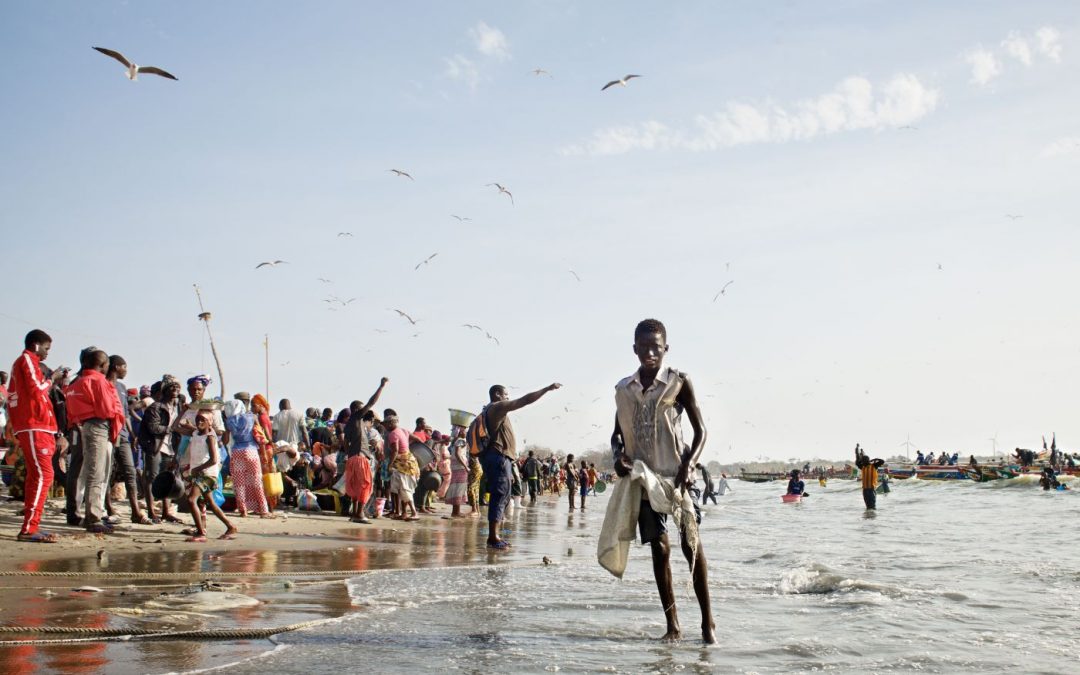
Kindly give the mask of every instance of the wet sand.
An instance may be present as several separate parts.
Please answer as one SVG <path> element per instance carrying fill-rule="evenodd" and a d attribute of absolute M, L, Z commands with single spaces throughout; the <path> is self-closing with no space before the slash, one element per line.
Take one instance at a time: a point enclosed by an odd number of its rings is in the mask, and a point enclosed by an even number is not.
<path fill-rule="evenodd" d="M 212 538 L 224 531 L 220 523 L 211 521 L 208 544 L 185 543 L 181 529 L 192 526 L 187 515 L 184 524 L 136 525 L 128 522 L 126 505 L 117 511 L 125 520 L 114 535 L 90 535 L 65 523 L 61 500 L 51 500 L 41 529 L 64 536 L 56 545 L 17 542 L 20 502 L 0 503 L 0 571 L 79 572 L 75 577 L 25 577 L 0 575 L 0 624 L 11 626 L 51 625 L 102 628 L 182 630 L 232 628 L 262 628 L 336 617 L 355 611 L 342 575 L 313 576 L 314 572 L 391 570 L 521 562 L 526 558 L 539 565 L 540 549 L 529 546 L 496 555 L 484 548 L 485 518 L 443 519 L 450 507 L 437 505 L 438 513 L 412 523 L 379 519 L 369 525 L 355 524 L 340 516 L 294 512 L 273 519 L 247 518 L 234 520 L 241 532 L 235 540 L 223 541 Z M 7 673 L 96 671 L 153 673 L 201 669 L 241 661 L 274 650 L 274 639 L 258 638 L 249 640 L 89 642 L 71 644 L 0 646 L 0 669 Z M 565 503 L 546 497 L 533 511 L 565 509 Z M 66 639 L 70 636 L 18 635 L 0 636 L 3 641 L 32 638 Z M 518 521 L 525 535 L 524 509 Z M 192 595 L 209 587 L 215 594 Z M 89 585 L 100 591 L 76 590 Z"/>

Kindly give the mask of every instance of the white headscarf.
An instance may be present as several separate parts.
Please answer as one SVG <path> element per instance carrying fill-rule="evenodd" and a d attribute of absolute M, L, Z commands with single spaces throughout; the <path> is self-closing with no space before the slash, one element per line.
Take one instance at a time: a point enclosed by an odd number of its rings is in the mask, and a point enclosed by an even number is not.
<path fill-rule="evenodd" d="M 238 399 L 233 399 L 224 404 L 224 414 L 226 418 L 231 418 L 242 413 L 246 412 L 246 408 L 244 402 Z"/>

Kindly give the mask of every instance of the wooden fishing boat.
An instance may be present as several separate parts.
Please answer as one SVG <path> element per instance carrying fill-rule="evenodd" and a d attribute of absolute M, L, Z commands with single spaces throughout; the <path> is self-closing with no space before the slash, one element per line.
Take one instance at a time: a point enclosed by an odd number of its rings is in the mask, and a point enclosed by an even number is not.
<path fill-rule="evenodd" d="M 757 483 L 764 483 L 788 478 L 788 473 L 762 472 L 746 472 L 745 470 L 740 472 L 738 478 L 745 481 Z"/>

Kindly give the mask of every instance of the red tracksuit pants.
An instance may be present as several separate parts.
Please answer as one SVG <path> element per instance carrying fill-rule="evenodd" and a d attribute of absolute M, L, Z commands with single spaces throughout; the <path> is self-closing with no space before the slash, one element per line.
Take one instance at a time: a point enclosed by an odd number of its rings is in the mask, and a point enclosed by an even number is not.
<path fill-rule="evenodd" d="M 56 437 L 50 432 L 26 431 L 16 434 L 26 462 L 25 505 L 24 521 L 20 533 L 26 535 L 33 534 L 37 532 L 54 475 L 52 461 L 56 443 Z"/>

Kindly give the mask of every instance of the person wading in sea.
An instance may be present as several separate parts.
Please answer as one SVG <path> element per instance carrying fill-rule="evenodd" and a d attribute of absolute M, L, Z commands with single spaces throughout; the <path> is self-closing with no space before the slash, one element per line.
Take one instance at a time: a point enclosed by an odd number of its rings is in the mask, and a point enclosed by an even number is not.
<path fill-rule="evenodd" d="M 661 481 L 669 484 L 663 489 L 676 510 L 680 509 L 678 496 L 703 450 L 707 434 L 690 379 L 686 374 L 662 365 L 668 349 L 666 327 L 654 318 L 639 322 L 635 330 L 633 350 L 640 363 L 639 370 L 616 385 L 616 418 L 612 439 L 615 472 L 621 477 L 630 476 L 636 461 L 640 461 Z M 677 615 L 670 565 L 670 546 L 667 531 L 667 513 L 656 511 L 643 490 L 637 521 L 641 542 L 650 544 L 655 578 L 666 619 L 667 631 L 661 639 L 668 641 L 680 639 L 681 631 Z M 702 637 L 706 644 L 715 643 L 715 625 L 712 617 L 706 557 L 699 539 L 695 550 L 688 541 L 687 528 L 694 524 L 685 522 L 679 532 L 682 550 L 692 569 L 694 588 L 702 614 Z M 693 443 L 685 451 L 681 438 L 681 414 L 684 410 L 693 430 Z"/>
<path fill-rule="evenodd" d="M 516 438 L 508 414 L 536 402 L 547 393 L 561 388 L 562 384 L 555 383 L 511 401 L 505 386 L 493 385 L 489 390 L 490 403 L 482 412 L 489 439 L 485 451 L 480 455 L 488 491 L 491 495 L 488 514 L 489 528 L 486 546 L 498 550 L 506 550 L 510 545 L 500 538 L 499 534 L 507 505 L 510 501 L 513 477 L 512 463 L 517 459 Z"/>

